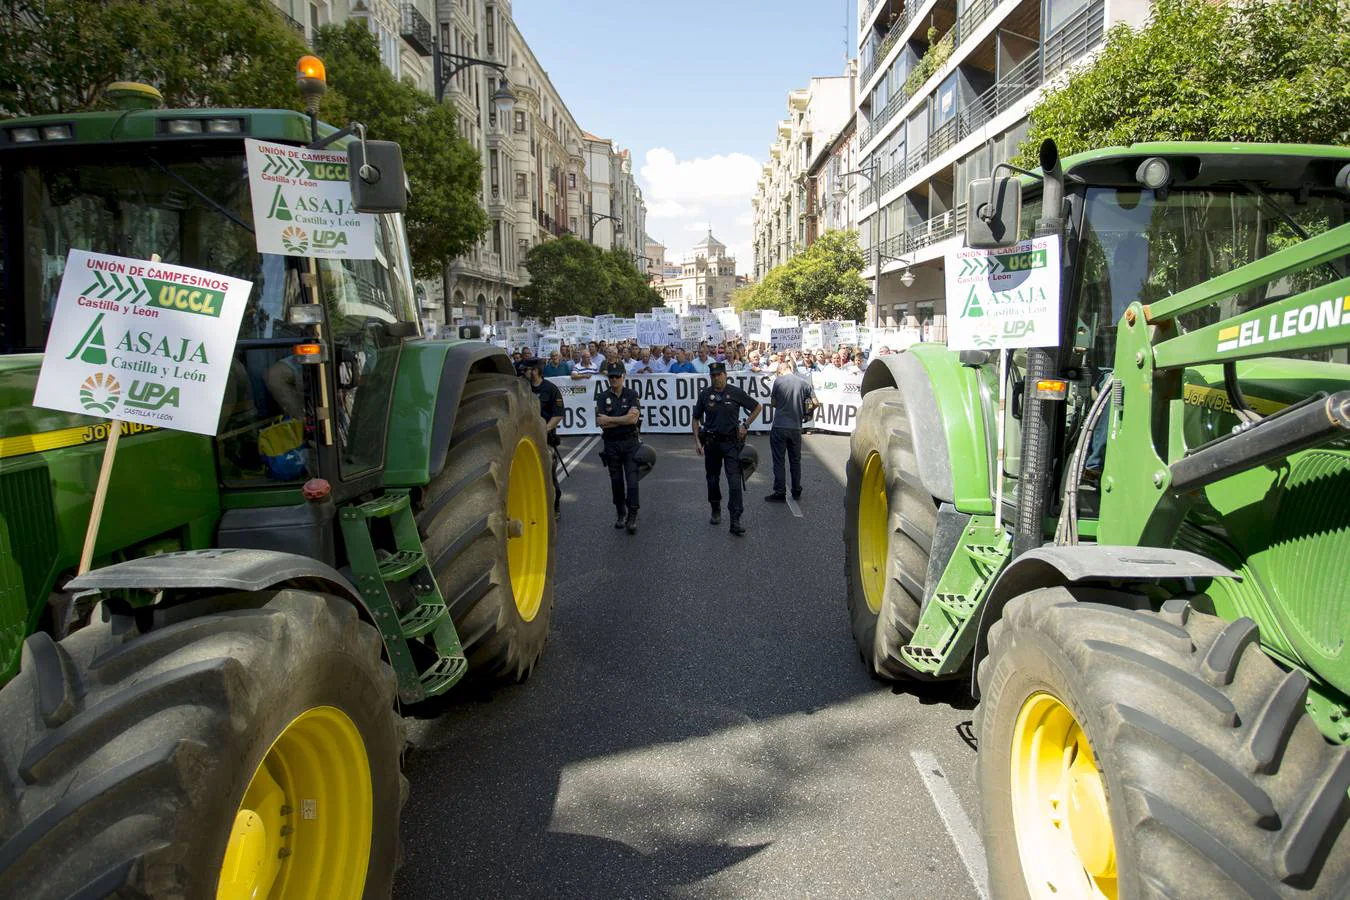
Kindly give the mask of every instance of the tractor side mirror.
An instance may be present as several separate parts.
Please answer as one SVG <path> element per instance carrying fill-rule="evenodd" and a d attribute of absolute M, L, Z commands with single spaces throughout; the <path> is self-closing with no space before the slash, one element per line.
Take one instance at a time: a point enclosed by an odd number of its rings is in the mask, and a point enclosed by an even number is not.
<path fill-rule="evenodd" d="M 1005 176 L 972 180 L 968 187 L 967 206 L 966 247 L 978 249 L 993 249 L 1008 246 L 1016 242 L 1020 229 L 1020 219 L 1022 200 L 1022 185 L 1018 179 Z"/>
<path fill-rule="evenodd" d="M 470 340 L 477 341 L 482 339 L 482 330 L 481 326 L 475 325 L 461 325 L 458 329 L 458 335 L 460 340 Z"/>
<path fill-rule="evenodd" d="M 354 141 L 349 147 L 349 176 L 354 210 L 363 213 L 403 213 L 407 205 L 406 177 L 399 143 L 384 141 Z"/>

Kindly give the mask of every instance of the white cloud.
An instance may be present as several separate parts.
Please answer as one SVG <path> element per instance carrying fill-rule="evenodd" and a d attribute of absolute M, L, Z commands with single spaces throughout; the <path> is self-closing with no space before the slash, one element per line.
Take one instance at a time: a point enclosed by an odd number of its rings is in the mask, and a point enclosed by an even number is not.
<path fill-rule="evenodd" d="M 754 265 L 750 253 L 753 218 L 750 204 L 761 170 L 761 164 L 746 154 L 736 153 L 681 159 L 669 148 L 656 148 L 647 151 L 638 175 L 648 204 L 648 233 L 667 246 L 667 260 L 678 261 L 710 230 L 735 255 L 739 272 L 748 273 Z"/>

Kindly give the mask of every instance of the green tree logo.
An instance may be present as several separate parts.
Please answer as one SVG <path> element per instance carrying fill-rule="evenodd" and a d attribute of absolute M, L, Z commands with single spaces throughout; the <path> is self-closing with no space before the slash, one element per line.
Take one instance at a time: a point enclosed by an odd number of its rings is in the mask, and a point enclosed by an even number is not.
<path fill-rule="evenodd" d="M 282 191 L 281 185 L 277 185 L 268 212 L 268 218 L 272 218 L 283 221 L 290 221 L 292 216 Z"/>
<path fill-rule="evenodd" d="M 69 360 L 79 355 L 82 362 L 94 365 L 107 365 L 107 357 L 105 340 L 101 324 L 106 314 L 99 312 L 74 349 L 65 359 Z"/>
<path fill-rule="evenodd" d="M 978 295 L 976 287 L 972 286 L 970 290 L 964 306 L 961 313 L 961 318 L 972 318 L 983 317 L 984 313 Z"/>
<path fill-rule="evenodd" d="M 84 408 L 89 411 L 110 414 L 116 406 L 121 396 L 121 386 L 114 376 L 98 371 L 84 380 L 79 389 L 79 399 Z"/>

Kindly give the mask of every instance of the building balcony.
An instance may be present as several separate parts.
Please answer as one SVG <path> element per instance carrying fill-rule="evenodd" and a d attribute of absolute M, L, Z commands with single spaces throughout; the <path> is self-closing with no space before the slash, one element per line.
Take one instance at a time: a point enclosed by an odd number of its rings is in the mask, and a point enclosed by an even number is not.
<path fill-rule="evenodd" d="M 878 250 L 890 260 L 903 258 L 912 263 L 914 254 L 927 247 L 962 235 L 967 222 L 967 208 L 964 203 L 950 210 L 914 224 L 901 233 L 886 239 L 878 246 L 869 247 L 865 251 L 865 268 L 872 268 L 878 264 Z"/>
<path fill-rule="evenodd" d="M 400 36 L 419 56 L 428 57 L 432 55 L 432 27 L 430 23 L 418 8 L 416 4 L 411 2 L 401 3 Z"/>

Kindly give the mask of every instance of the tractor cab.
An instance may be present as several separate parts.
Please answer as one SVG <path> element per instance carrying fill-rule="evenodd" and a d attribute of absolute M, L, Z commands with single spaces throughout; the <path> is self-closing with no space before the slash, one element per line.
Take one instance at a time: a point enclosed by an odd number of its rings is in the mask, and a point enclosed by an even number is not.
<path fill-rule="evenodd" d="M 1054 162 L 1048 171 L 1063 182 L 1061 325 L 1060 347 L 1053 352 L 1049 392 L 1028 384 L 1029 349 L 1011 351 L 1005 388 L 1010 398 L 1003 416 L 1006 452 L 1002 475 L 1004 510 L 1012 521 L 1026 476 L 1022 431 L 1028 403 L 1053 403 L 1044 474 L 1052 486 L 1064 486 L 1069 453 L 1078 441 L 1094 402 L 1122 362 L 1117 359 L 1118 333 L 1134 303 L 1147 306 L 1350 222 L 1350 153 L 1337 148 L 1157 143 L 1099 150 Z M 1311 385 L 1342 383 L 1345 369 L 1326 366 L 1350 362 L 1350 348 L 1315 347 L 1285 354 L 1277 366 L 1267 359 L 1244 360 L 1230 365 L 1198 365 L 1184 369 L 1185 445 L 1195 447 L 1261 415 L 1273 413 L 1306 396 Z M 1052 229 L 1044 205 L 1044 170 L 1019 178 L 983 179 L 970 185 L 969 208 L 975 211 L 968 246 L 1006 246 Z M 1341 255 L 1303 272 L 1280 274 L 1211 305 L 1177 316 L 1165 326 L 1183 335 L 1350 275 L 1350 259 Z M 1087 513 L 1097 509 L 1106 453 L 1109 416 L 1101 415 L 1087 443 L 1080 488 Z M 1044 515 L 1058 516 L 1057 491 L 1052 489 Z M 1086 533 L 1095 534 L 1096 522 L 1084 521 Z"/>
<path fill-rule="evenodd" d="M 74 248 L 194 267 L 254 282 L 239 336 L 209 464 L 224 490 L 250 494 L 264 504 L 269 492 L 293 490 L 312 476 L 329 481 L 338 501 L 378 486 L 385 455 L 386 426 L 403 340 L 420 334 L 407 242 L 399 211 L 376 215 L 375 259 L 338 259 L 257 253 L 244 142 L 245 137 L 304 146 L 337 131 L 295 111 L 233 109 L 167 110 L 155 107 L 153 89 L 127 85 L 121 110 L 18 120 L 0 124 L 0 236 L 4 276 L 0 299 L 0 389 L 6 413 L 0 436 L 14 447 L 23 436 L 98 425 L 94 420 L 31 408 L 31 397 L 68 252 Z M 283 235 L 298 255 L 325 237 L 305 222 L 304 212 L 280 204 L 273 204 L 268 215 L 290 220 Z M 135 334 L 110 339 L 108 362 L 114 369 L 138 365 Z M 131 289 L 110 277 L 95 293 L 113 301 Z M 360 144 L 347 136 L 334 149 Z M 400 171 L 386 174 L 403 186 Z"/>

